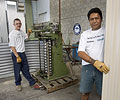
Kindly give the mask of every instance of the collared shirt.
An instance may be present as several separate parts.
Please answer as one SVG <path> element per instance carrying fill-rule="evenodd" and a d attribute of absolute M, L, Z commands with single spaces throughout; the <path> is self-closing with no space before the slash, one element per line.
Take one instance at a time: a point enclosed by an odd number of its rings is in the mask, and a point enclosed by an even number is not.
<path fill-rule="evenodd" d="M 93 59 L 98 60 L 103 62 L 104 60 L 104 38 L 105 30 L 102 26 L 100 29 L 93 31 L 91 30 L 93 29 L 90 29 L 86 31 L 81 34 L 81 38 L 80 39 L 78 51 L 83 51 L 88 55 L 93 58 Z M 86 65 L 89 64 L 89 63 L 83 60 L 82 61 L 82 65 Z"/>
<path fill-rule="evenodd" d="M 18 30 L 14 30 L 10 32 L 9 37 L 9 46 L 11 46 L 15 47 L 16 51 L 19 52 L 24 52 L 25 50 L 25 45 L 24 40 L 28 38 L 28 35 L 21 30 L 20 31 Z"/>

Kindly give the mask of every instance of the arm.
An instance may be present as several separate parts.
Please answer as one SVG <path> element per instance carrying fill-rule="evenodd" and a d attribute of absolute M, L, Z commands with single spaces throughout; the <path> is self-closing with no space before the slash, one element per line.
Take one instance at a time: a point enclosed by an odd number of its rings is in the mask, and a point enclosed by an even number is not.
<path fill-rule="evenodd" d="M 83 60 L 90 63 L 90 64 L 94 64 L 92 65 L 97 68 L 100 72 L 104 72 L 106 75 L 108 73 L 110 69 L 109 70 L 109 66 L 108 68 L 104 63 L 97 60 L 95 60 L 93 59 L 84 52 L 83 51 L 79 51 L 78 54 Z"/>
<path fill-rule="evenodd" d="M 18 54 L 15 48 L 15 47 L 12 46 L 10 47 L 12 51 L 16 57 L 17 59 L 17 63 L 21 63 L 22 61 L 22 60 Z"/>
<path fill-rule="evenodd" d="M 89 56 L 83 51 L 79 51 L 78 54 L 82 60 L 83 59 L 85 61 L 91 63 L 89 64 L 94 64 L 95 60 Z"/>
<path fill-rule="evenodd" d="M 12 51 L 16 57 L 20 57 L 19 56 L 15 48 L 15 47 L 12 46 L 10 47 Z"/>

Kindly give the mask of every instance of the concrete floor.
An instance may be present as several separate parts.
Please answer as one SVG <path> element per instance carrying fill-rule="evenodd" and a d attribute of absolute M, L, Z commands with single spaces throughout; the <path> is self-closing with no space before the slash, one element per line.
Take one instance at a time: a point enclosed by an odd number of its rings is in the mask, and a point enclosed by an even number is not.
<path fill-rule="evenodd" d="M 45 90 L 35 90 L 30 87 L 29 86 L 29 85 L 26 79 L 23 77 L 22 85 L 23 89 L 21 92 L 17 92 L 15 86 L 14 82 L 14 78 L 12 77 L 4 79 L 0 79 L 0 100 L 81 100 L 80 97 L 79 87 L 79 83 L 71 86 L 64 89 L 59 90 L 51 93 L 47 94 Z M 99 98 L 96 93 L 95 89 L 94 89 L 90 96 L 90 99 L 88 100 L 99 100 Z M 73 68 L 75 72 L 76 76 L 78 76 L 79 79 L 80 77 L 80 68 L 78 66 L 74 66 Z"/>

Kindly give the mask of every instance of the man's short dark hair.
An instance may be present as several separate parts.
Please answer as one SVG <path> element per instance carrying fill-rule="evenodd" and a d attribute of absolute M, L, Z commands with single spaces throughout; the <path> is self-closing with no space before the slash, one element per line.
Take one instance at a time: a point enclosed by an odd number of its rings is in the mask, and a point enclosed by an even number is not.
<path fill-rule="evenodd" d="M 20 21 L 20 22 L 22 21 L 18 18 L 15 18 L 13 22 L 14 24 L 15 22 L 16 21 Z"/>
<path fill-rule="evenodd" d="M 90 10 L 89 11 L 87 15 L 89 21 L 89 19 L 91 14 L 94 13 L 98 13 L 100 16 L 102 21 L 103 16 L 102 18 L 102 13 L 100 9 L 96 7 L 94 8 L 93 8 Z"/>

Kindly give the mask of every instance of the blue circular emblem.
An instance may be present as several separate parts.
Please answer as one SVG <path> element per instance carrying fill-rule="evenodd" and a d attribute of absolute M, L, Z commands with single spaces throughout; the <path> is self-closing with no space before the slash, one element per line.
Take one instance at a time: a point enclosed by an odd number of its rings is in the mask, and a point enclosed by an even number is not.
<path fill-rule="evenodd" d="M 75 34 L 75 35 L 79 35 L 81 31 L 81 27 L 79 23 L 76 23 L 73 28 L 73 30 Z"/>

